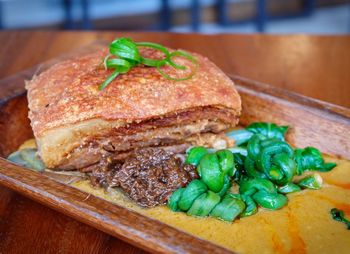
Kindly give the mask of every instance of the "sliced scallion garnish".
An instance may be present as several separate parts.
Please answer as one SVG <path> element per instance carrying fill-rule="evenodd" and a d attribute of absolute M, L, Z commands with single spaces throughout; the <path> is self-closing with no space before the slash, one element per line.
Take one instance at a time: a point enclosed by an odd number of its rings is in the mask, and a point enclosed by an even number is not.
<path fill-rule="evenodd" d="M 150 42 L 135 42 L 128 38 L 120 38 L 113 41 L 109 46 L 109 54 L 104 58 L 103 63 L 106 69 L 114 69 L 113 73 L 101 84 L 99 86 L 99 90 L 103 90 L 107 86 L 120 74 L 127 73 L 132 68 L 138 65 L 143 65 L 156 68 L 162 76 L 170 80 L 177 81 L 182 81 L 187 80 L 193 77 L 198 67 L 198 63 L 196 58 L 190 54 L 184 51 L 178 50 L 171 52 L 165 47 L 159 44 Z M 194 67 L 189 75 L 184 77 L 175 77 L 171 76 L 161 69 L 162 67 L 167 65 L 178 70 L 187 70 L 187 66 L 177 64 L 173 60 L 174 57 L 181 57 L 191 61 Z M 160 51 L 165 54 L 163 59 L 153 59 L 142 57 L 139 51 L 138 47 L 148 47 Z"/>

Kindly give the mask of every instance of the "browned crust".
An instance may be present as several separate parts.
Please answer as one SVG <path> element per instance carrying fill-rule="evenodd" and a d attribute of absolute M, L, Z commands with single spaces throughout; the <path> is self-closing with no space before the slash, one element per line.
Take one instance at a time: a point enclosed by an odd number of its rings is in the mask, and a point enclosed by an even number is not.
<path fill-rule="evenodd" d="M 186 81 L 177 82 L 168 80 L 162 77 L 155 68 L 141 66 L 133 68 L 129 73 L 121 75 L 110 84 L 107 88 L 99 93 L 98 86 L 112 71 L 100 68 L 101 61 L 106 52 L 100 51 L 57 64 L 33 79 L 27 83 L 30 114 L 33 130 L 36 137 L 40 137 L 44 132 L 61 126 L 70 125 L 91 119 L 120 120 L 124 123 L 134 123 L 173 113 L 184 111 L 193 108 L 209 106 L 214 106 L 234 111 L 236 116 L 241 112 L 241 101 L 232 81 L 212 63 L 205 57 L 195 54 L 199 63 L 199 67 L 194 77 Z M 188 71 L 178 71 L 166 66 L 165 71 L 174 76 L 186 75 Z M 142 55 L 155 58 L 160 57 L 155 51 L 141 49 Z M 177 59 L 178 63 L 191 67 L 187 60 Z"/>

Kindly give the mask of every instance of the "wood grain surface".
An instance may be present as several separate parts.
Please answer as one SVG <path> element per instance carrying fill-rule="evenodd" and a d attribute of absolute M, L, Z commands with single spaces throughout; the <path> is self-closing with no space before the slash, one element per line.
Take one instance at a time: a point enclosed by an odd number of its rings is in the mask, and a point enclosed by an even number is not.
<path fill-rule="evenodd" d="M 322 100 L 349 107 L 350 83 L 350 37 L 342 36 L 306 36 L 302 35 L 284 36 L 246 35 L 218 35 L 214 36 L 146 33 L 130 33 L 126 34 L 107 32 L 32 32 L 0 32 L 0 39 L 2 46 L 0 50 L 0 78 L 13 74 L 19 71 L 99 39 L 110 40 L 117 36 L 128 35 L 137 40 L 154 41 L 174 47 L 196 51 L 207 56 L 226 72 L 254 79 Z M 110 253 L 141 253 L 141 250 L 108 235 L 32 201 L 3 187 L 0 187 L 0 253 Z M 9 105 L 9 115 L 17 108 L 18 112 L 16 117 L 23 120 L 25 113 L 22 109 L 23 100 L 18 100 Z M 18 133 L 18 139 L 30 134 L 25 131 L 20 132 L 14 128 L 11 132 Z M 342 108 L 335 108 L 334 112 L 342 112 Z M 0 135 L 7 135 L 3 131 Z"/>

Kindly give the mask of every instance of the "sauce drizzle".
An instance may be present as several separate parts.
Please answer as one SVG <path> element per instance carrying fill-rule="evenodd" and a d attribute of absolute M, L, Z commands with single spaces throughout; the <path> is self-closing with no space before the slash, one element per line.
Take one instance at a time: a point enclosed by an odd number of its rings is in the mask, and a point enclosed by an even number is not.
<path fill-rule="evenodd" d="M 345 189 L 349 189 L 350 191 L 350 183 L 340 183 L 330 179 L 326 179 L 328 180 L 325 180 L 325 182 L 331 185 L 339 187 Z"/>
<path fill-rule="evenodd" d="M 301 237 L 299 231 L 299 227 L 297 221 L 297 219 L 293 214 L 291 207 L 287 207 L 288 226 L 288 230 L 291 238 L 291 248 L 289 252 L 291 254 L 297 253 L 301 254 L 305 254 L 306 252 L 306 245 L 304 241 Z"/>

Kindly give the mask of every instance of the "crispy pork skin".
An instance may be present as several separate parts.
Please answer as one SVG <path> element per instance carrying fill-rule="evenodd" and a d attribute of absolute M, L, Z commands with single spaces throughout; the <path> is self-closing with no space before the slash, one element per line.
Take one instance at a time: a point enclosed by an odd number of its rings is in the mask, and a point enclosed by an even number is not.
<path fill-rule="evenodd" d="M 58 63 L 26 83 L 26 87 L 28 91 L 29 115 L 41 158 L 48 168 L 71 169 L 88 166 L 92 161 L 98 161 L 106 153 L 124 153 L 137 148 L 152 146 L 170 146 L 184 143 L 188 138 L 210 133 L 215 134 L 220 133 L 236 125 L 241 111 L 241 101 L 233 83 L 222 71 L 206 58 L 197 54 L 192 54 L 197 58 L 199 66 L 194 76 L 189 80 L 177 82 L 162 77 L 155 68 L 140 66 L 132 68 L 128 73 L 119 75 L 108 87 L 101 91 L 97 88 L 112 72 L 101 67 L 101 62 L 106 53 L 105 49 L 93 53 Z M 169 66 L 161 67 L 170 75 L 179 77 L 187 75 L 193 66 L 188 60 L 181 58 L 175 58 L 176 63 L 188 66 L 187 70 L 176 70 Z M 144 57 L 157 58 L 162 57 L 158 51 L 140 48 L 140 52 Z M 93 158 L 90 162 L 82 163 L 84 154 Z M 196 138 L 191 138 L 190 145 L 196 145 Z"/>

